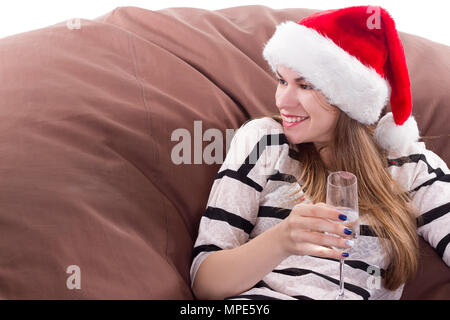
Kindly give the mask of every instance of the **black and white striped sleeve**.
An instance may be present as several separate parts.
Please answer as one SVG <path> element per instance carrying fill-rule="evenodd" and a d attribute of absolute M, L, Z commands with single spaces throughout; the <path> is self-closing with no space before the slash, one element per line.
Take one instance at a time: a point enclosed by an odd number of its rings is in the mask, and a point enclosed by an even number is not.
<path fill-rule="evenodd" d="M 258 212 L 261 193 L 267 182 L 268 177 L 274 172 L 275 165 L 281 151 L 282 129 L 274 123 L 273 119 L 267 117 L 252 120 L 246 123 L 237 130 L 233 137 L 225 159 L 219 170 L 212 186 L 205 211 L 200 221 L 197 239 L 194 245 L 192 262 L 190 270 L 191 286 L 193 285 L 195 276 L 203 260 L 214 251 L 238 247 L 246 242 L 255 224 Z"/>
<path fill-rule="evenodd" d="M 428 149 L 424 149 L 420 154 L 415 154 L 418 158 L 417 164 L 414 175 L 414 181 L 411 188 L 414 204 L 418 207 L 421 219 L 418 219 L 418 233 L 433 247 L 448 266 L 450 266 L 450 170 L 444 161 L 437 155 Z"/>

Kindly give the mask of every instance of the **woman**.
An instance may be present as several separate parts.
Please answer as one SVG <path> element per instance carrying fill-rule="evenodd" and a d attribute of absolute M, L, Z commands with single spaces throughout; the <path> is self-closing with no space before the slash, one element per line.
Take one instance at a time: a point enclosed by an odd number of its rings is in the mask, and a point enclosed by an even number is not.
<path fill-rule="evenodd" d="M 207 209 L 201 220 L 191 268 L 192 289 L 197 299 L 334 299 L 339 283 L 339 259 L 345 258 L 346 295 L 347 299 L 400 299 L 405 282 L 414 276 L 418 263 L 418 235 L 424 237 L 450 266 L 450 217 L 449 213 L 450 185 L 439 177 L 450 173 L 445 162 L 419 142 L 418 127 L 411 113 L 412 109 L 409 79 L 403 49 L 392 19 L 383 8 L 361 6 L 318 12 L 296 23 L 288 22 L 280 24 L 262 52 L 278 79 L 275 101 L 280 114 L 249 120 L 237 131 L 210 193 Z M 346 219 L 342 213 L 325 204 L 326 178 L 331 171 L 353 172 L 358 177 L 358 195 L 361 224 L 360 235 L 356 244 L 348 240 L 352 231 L 338 222 Z M 379 120 L 380 113 L 388 102 L 392 111 Z M 375 16 L 370 15 L 369 9 L 375 9 Z M 350 248 L 350 255 L 343 252 Z"/>

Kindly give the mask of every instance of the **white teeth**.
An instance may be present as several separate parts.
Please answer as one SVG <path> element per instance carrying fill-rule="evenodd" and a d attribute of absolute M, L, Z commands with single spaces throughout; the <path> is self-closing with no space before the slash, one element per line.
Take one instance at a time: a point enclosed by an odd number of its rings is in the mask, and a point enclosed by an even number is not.
<path fill-rule="evenodd" d="M 283 119 L 288 122 L 292 123 L 297 122 L 299 122 L 308 118 L 309 117 L 287 117 L 283 116 Z"/>

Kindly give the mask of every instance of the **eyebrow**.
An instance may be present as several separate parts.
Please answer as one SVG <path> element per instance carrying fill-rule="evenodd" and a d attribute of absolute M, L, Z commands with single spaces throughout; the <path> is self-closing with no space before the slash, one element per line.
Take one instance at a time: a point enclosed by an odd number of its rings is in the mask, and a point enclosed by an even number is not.
<path fill-rule="evenodd" d="M 298 82 L 306 79 L 303 78 L 305 77 L 298 77 L 300 78 L 296 78 L 295 81 Z M 281 78 L 284 79 L 279 73 L 277 69 L 276 71 L 277 75 Z"/>

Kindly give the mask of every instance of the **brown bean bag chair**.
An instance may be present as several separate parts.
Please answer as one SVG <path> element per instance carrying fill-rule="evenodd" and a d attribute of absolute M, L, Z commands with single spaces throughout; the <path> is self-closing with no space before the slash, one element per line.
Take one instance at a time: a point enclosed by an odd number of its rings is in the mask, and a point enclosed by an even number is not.
<path fill-rule="evenodd" d="M 120 7 L 96 19 L 66 21 L 44 28 L 0 39 L 0 231 L 0 299 L 192 299 L 189 274 L 193 245 L 212 184 L 221 163 L 209 163 L 201 155 L 210 141 L 202 135 L 210 128 L 218 129 L 225 139 L 226 129 L 236 129 L 248 119 L 277 111 L 274 101 L 276 82 L 262 55 L 263 44 L 273 33 L 277 24 L 286 19 L 296 21 L 315 11 L 303 9 L 276 10 L 263 6 L 244 6 L 212 11 L 190 8 L 172 8 L 154 11 L 133 7 Z M 411 77 L 414 111 L 423 135 L 444 136 L 429 140 L 426 145 L 450 164 L 450 147 L 448 140 L 450 117 L 449 93 L 450 47 L 401 32 Z M 403 299 L 425 299 L 450 298 L 450 270 L 427 243 L 422 243 L 422 265 L 417 278 L 405 286 Z M 175 132 L 185 134 L 192 149 L 179 155 L 174 149 L 181 139 Z M 224 143 L 222 160 L 228 146 Z"/>

